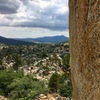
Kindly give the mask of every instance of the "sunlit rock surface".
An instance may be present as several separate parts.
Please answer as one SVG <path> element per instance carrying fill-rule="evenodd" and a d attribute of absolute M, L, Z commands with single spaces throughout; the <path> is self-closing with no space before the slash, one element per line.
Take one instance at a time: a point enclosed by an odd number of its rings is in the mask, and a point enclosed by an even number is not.
<path fill-rule="evenodd" d="M 69 0 L 69 4 L 70 14 L 69 18 L 70 38 L 70 44 L 71 62 L 70 60 L 71 68 L 71 76 L 73 87 L 73 96 L 74 100 L 100 100 L 100 0 Z"/>

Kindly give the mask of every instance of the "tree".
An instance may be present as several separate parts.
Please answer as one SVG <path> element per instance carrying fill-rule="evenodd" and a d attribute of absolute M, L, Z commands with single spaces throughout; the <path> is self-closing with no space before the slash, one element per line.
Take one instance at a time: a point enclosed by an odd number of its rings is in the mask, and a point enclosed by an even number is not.
<path fill-rule="evenodd" d="M 72 90 L 71 83 L 66 83 L 62 85 L 59 90 L 60 95 L 64 97 L 68 97 L 71 98 L 72 96 Z"/>
<path fill-rule="evenodd" d="M 7 70 L 9 69 L 0 71 L 0 95 L 6 96 L 11 100 L 32 100 L 37 96 L 40 94 L 43 94 L 48 92 L 50 90 L 45 86 L 44 82 L 38 80 L 34 78 L 32 77 L 34 76 L 29 75 L 23 76 L 25 75 L 21 72 L 16 72 L 13 70 Z"/>
<path fill-rule="evenodd" d="M 57 72 L 55 73 L 51 76 L 51 77 L 49 81 L 49 87 L 52 92 L 57 92 L 57 91 L 59 87 L 59 76 Z"/>
<path fill-rule="evenodd" d="M 11 98 L 13 100 L 21 100 L 19 99 L 26 100 L 32 100 L 37 96 L 40 94 L 46 93 L 48 90 L 48 88 L 46 88 L 44 83 L 36 79 L 35 79 L 29 75 L 27 76 L 25 76 L 21 78 L 18 78 L 14 80 L 13 81 L 9 86 L 9 88 L 11 91 L 9 93 L 9 98 Z"/>
<path fill-rule="evenodd" d="M 27 59 L 26 62 L 29 67 L 31 64 L 31 60 L 29 59 Z"/>
<path fill-rule="evenodd" d="M 22 61 L 20 56 L 16 55 L 14 59 L 15 60 L 15 64 L 13 66 L 14 69 L 18 71 L 18 69 L 21 65 L 22 67 Z"/>
<path fill-rule="evenodd" d="M 0 60 L 0 70 L 4 69 L 4 67 L 2 65 L 3 63 L 1 59 Z"/>
<path fill-rule="evenodd" d="M 6 69 L 8 70 L 1 70 L 0 73 L 0 95 L 2 95 L 7 96 L 9 92 L 8 85 L 12 83 L 13 80 L 19 77 L 22 77 L 24 75 L 22 74 L 24 73 L 20 72 L 17 73 L 10 69 Z"/>
<path fill-rule="evenodd" d="M 63 59 L 63 65 L 66 66 L 67 70 L 70 66 L 70 63 L 69 65 L 70 59 L 70 54 L 66 54 Z"/>
<path fill-rule="evenodd" d="M 70 73 L 71 75 L 70 70 L 70 63 L 69 65 L 70 59 L 70 54 L 66 54 L 63 58 L 63 67 L 62 67 L 64 72 L 65 72 L 68 77 L 70 78 Z"/>

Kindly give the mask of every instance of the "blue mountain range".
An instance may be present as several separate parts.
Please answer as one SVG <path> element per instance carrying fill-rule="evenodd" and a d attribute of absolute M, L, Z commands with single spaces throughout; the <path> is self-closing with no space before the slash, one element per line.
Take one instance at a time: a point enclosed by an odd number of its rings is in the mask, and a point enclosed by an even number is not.
<path fill-rule="evenodd" d="M 59 35 L 61 36 L 49 36 L 36 38 L 16 38 L 16 40 L 19 40 L 29 42 L 34 42 L 37 43 L 35 42 L 39 43 L 37 42 L 42 43 L 55 43 L 66 42 L 70 39 L 69 38 L 63 35 Z"/>
<path fill-rule="evenodd" d="M 2 43 L 10 45 L 28 45 L 36 43 L 55 43 L 66 42 L 70 39 L 69 38 L 62 35 L 60 36 L 51 36 L 53 37 L 49 36 L 47 37 L 33 38 L 7 38 L 0 36 L 0 43 Z"/>

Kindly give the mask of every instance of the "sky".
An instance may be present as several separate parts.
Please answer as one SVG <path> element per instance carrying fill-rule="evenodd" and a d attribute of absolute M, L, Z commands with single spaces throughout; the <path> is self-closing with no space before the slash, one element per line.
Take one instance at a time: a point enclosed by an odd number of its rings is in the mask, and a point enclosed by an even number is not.
<path fill-rule="evenodd" d="M 68 4 L 68 0 L 0 0 L 0 36 L 3 36 L 9 38 L 33 38 L 47 36 L 64 35 L 68 37 L 69 37 L 68 20 L 69 13 Z"/>

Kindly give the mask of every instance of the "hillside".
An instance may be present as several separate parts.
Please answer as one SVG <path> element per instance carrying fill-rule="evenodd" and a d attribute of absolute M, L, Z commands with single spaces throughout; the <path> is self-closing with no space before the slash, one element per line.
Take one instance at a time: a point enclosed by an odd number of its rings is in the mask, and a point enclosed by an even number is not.
<path fill-rule="evenodd" d="M 32 38 L 16 38 L 16 40 L 26 41 L 27 42 L 36 42 L 39 43 L 37 42 L 42 43 L 55 43 L 66 42 L 70 39 L 69 38 L 62 35 L 60 36 L 50 36 L 46 37 Z"/>
<path fill-rule="evenodd" d="M 63 98 L 69 98 L 71 94 L 70 78 L 69 76 L 70 72 L 69 65 L 69 43 L 60 43 L 56 44 L 44 44 L 24 45 L 21 46 L 17 45 L 8 45 L 0 44 L 0 79 L 1 81 L 0 86 L 1 88 L 0 95 L 7 97 L 8 97 L 13 100 L 18 100 L 22 98 L 24 99 L 22 100 L 48 100 L 48 98 L 51 98 L 51 100 L 59 100 L 55 98 L 60 98 L 60 100 L 63 100 Z M 3 85 L 5 85 L 5 88 L 3 88 Z M 17 95 L 20 93 L 22 95 Z M 9 91 L 7 90 L 9 87 Z M 4 91 L 5 89 L 6 91 L 6 92 Z M 55 87 L 56 85 L 56 89 Z M 66 86 L 66 90 L 65 88 Z M 63 91 L 64 89 L 64 93 Z M 35 90 L 35 94 L 34 92 Z"/>
<path fill-rule="evenodd" d="M 9 45 L 23 45 L 34 44 L 32 43 L 19 40 L 15 40 L 13 39 L 7 38 L 0 36 L 0 43 L 3 43 Z"/>

